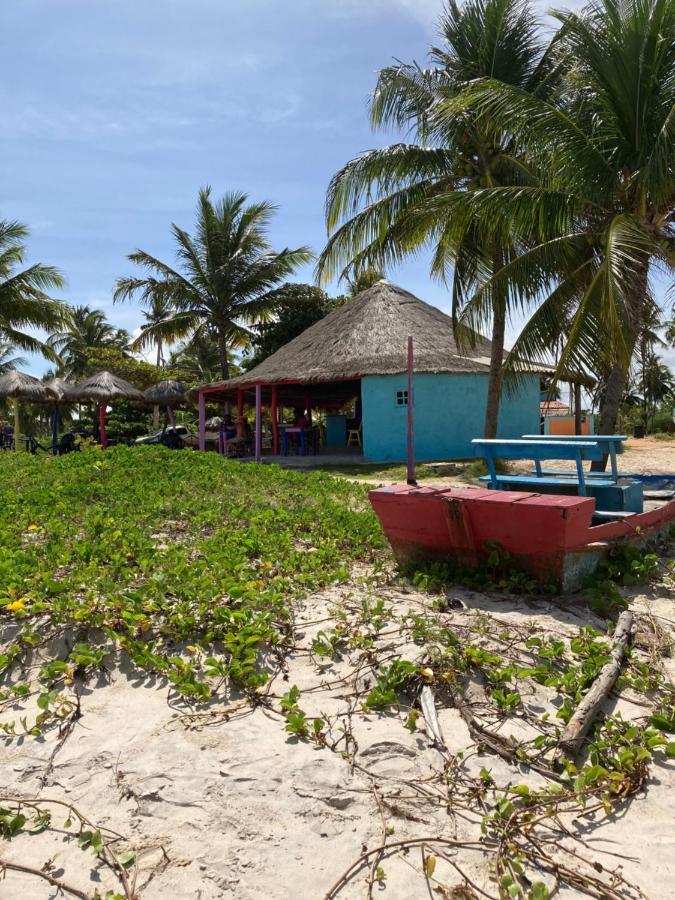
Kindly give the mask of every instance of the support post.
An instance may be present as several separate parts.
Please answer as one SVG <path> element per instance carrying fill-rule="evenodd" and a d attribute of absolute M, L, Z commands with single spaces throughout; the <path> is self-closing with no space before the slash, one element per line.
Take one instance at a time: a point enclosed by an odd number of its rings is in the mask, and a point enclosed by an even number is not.
<path fill-rule="evenodd" d="M 206 447 L 206 408 L 205 395 L 203 391 L 200 391 L 198 395 L 198 418 L 199 424 L 198 428 L 199 432 L 199 451 L 205 451 Z"/>
<path fill-rule="evenodd" d="M 242 388 L 237 388 L 237 420 L 236 424 L 237 434 L 237 438 L 241 440 L 245 438 L 244 429 L 244 393 Z"/>
<path fill-rule="evenodd" d="M 172 407 L 167 405 L 166 410 L 169 421 L 172 428 L 175 430 L 176 424 L 175 416 Z"/>
<path fill-rule="evenodd" d="M 582 432 L 581 388 L 581 384 L 577 382 L 578 383 L 574 383 L 574 404 L 575 426 L 575 433 L 579 436 Z"/>
<path fill-rule="evenodd" d="M 99 405 L 99 427 L 101 448 L 105 450 L 107 447 L 106 416 L 106 402 L 101 402 Z"/>
<path fill-rule="evenodd" d="M 271 402 L 270 411 L 271 417 L 272 437 L 273 455 L 279 455 L 279 435 L 278 412 L 278 387 L 275 383 L 271 389 Z"/>
<path fill-rule="evenodd" d="M 18 452 L 20 443 L 20 414 L 19 399 L 15 397 L 13 402 L 14 410 L 14 449 Z"/>
<path fill-rule="evenodd" d="M 414 452 L 414 407 L 413 384 L 414 355 L 413 346 L 413 339 L 410 335 L 408 338 L 407 367 L 408 392 L 407 415 L 407 484 L 416 486 Z"/>
<path fill-rule="evenodd" d="M 255 462 L 261 462 L 262 452 L 262 402 L 262 386 L 259 382 L 255 387 Z"/>

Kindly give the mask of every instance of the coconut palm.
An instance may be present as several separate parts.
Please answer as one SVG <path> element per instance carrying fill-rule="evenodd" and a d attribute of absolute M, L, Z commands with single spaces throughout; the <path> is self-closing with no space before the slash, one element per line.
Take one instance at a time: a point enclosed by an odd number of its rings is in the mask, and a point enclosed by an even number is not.
<path fill-rule="evenodd" d="M 180 373 L 181 379 L 195 385 L 214 381 L 221 377 L 221 366 L 217 342 L 209 334 L 196 336 L 179 347 L 171 354 L 169 361 L 169 368 L 173 371 Z M 228 371 L 231 378 L 237 375 L 240 371 L 233 357 L 232 351 L 228 351 Z"/>
<path fill-rule="evenodd" d="M 27 364 L 26 360 L 19 356 L 14 356 L 15 349 L 12 344 L 5 342 L 0 342 L 0 375 L 8 371 L 16 369 Z"/>
<path fill-rule="evenodd" d="M 50 298 L 45 291 L 63 287 L 63 279 L 58 270 L 53 267 L 37 263 L 22 269 L 25 253 L 25 242 L 29 234 L 27 227 L 17 222 L 0 220 L 0 340 L 6 341 L 23 351 L 40 353 L 54 359 L 54 352 L 35 336 L 25 333 L 25 328 L 50 330 L 59 326 L 63 312 L 63 304 Z"/>
<path fill-rule="evenodd" d="M 54 333 L 48 338 L 48 346 L 60 355 L 62 362 L 60 373 L 71 379 L 78 379 L 85 375 L 90 367 L 89 359 L 98 349 L 109 349 L 126 350 L 131 336 L 123 329 L 117 329 L 107 321 L 104 313 L 87 305 L 80 305 L 67 308 L 61 330 Z"/>
<path fill-rule="evenodd" d="M 530 245 L 527 251 L 507 264 L 477 292 L 465 308 L 462 321 L 469 325 L 485 318 L 495 289 L 514 285 L 525 310 L 534 311 L 510 353 L 507 367 L 517 372 L 535 360 L 545 359 L 557 334 L 568 335 L 557 371 L 593 369 L 605 374 L 599 431 L 613 433 L 645 315 L 654 304 L 652 280 L 657 269 L 672 273 L 675 260 L 675 76 L 675 0 L 597 0 L 578 13 L 557 13 L 561 26 L 556 53 L 560 76 L 559 88 L 547 98 L 497 80 L 483 80 L 469 87 L 461 101 L 449 100 L 441 114 L 450 120 L 467 107 L 491 121 L 496 133 L 508 128 L 520 145 L 524 163 L 539 172 L 539 183 L 530 187 L 487 188 L 472 198 L 472 214 L 485 232 L 517 234 Z M 457 206 L 449 196 L 446 208 Z"/>
<path fill-rule="evenodd" d="M 141 330 L 163 325 L 170 319 L 174 311 L 171 303 L 169 299 L 161 293 L 156 293 L 151 296 L 147 307 L 142 313 L 145 323 Z M 154 341 L 156 348 L 156 365 L 158 368 L 164 365 L 164 349 L 166 342 L 165 338 L 159 332 L 154 336 Z"/>
<path fill-rule="evenodd" d="M 432 69 L 423 69 L 416 64 L 403 64 L 381 70 L 371 104 L 371 117 L 374 127 L 393 126 L 411 131 L 415 141 L 370 151 L 348 163 L 331 181 L 327 199 L 327 223 L 332 235 L 318 263 L 318 274 L 323 278 L 369 268 L 384 269 L 426 246 L 433 247 L 432 274 L 447 279 L 453 266 L 452 304 L 455 318 L 480 278 L 499 270 L 516 252 L 509 232 L 480 232 L 459 208 L 464 197 L 489 186 L 530 183 L 533 174 L 522 164 L 508 129 L 496 136 L 485 119 L 470 111 L 439 119 L 435 113 L 445 101 L 461 93 L 466 82 L 483 77 L 499 80 L 526 92 L 544 92 L 554 80 L 550 62 L 537 37 L 537 21 L 524 0 L 468 0 L 462 5 L 450 0 L 441 22 L 442 46 L 431 51 Z M 487 320 L 491 320 L 492 352 L 484 435 L 495 436 L 497 427 L 508 298 L 505 290 L 494 292 Z M 475 334 L 465 329 L 457 336 L 472 343 Z"/>
<path fill-rule="evenodd" d="M 269 296 L 272 289 L 291 274 L 298 266 L 311 260 L 313 254 L 305 247 L 274 252 L 265 235 L 275 206 L 266 202 L 249 204 L 245 193 L 228 193 L 220 201 L 212 202 L 209 187 L 199 192 L 195 234 L 191 235 L 174 224 L 172 230 L 176 245 L 178 266 L 174 268 L 142 250 L 137 250 L 127 257 L 148 273 L 143 277 L 120 278 L 115 286 L 114 299 L 120 301 L 138 297 L 143 302 L 159 292 L 172 303 L 173 313 L 167 320 L 145 326 L 131 347 L 138 351 L 159 340 L 213 336 L 217 344 L 222 379 L 229 378 L 228 350 L 246 345 L 251 337 L 248 325 L 268 319 L 274 310 L 274 300 Z"/>

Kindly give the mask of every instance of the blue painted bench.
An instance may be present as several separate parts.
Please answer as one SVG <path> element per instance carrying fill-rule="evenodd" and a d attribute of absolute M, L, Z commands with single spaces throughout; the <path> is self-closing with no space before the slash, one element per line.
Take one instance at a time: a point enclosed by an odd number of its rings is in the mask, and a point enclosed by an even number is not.
<path fill-rule="evenodd" d="M 472 441 L 476 454 L 485 458 L 489 473 L 480 480 L 490 482 L 490 488 L 498 490 L 521 490 L 526 489 L 540 493 L 561 494 L 575 494 L 595 497 L 598 509 L 604 512 L 631 513 L 641 512 L 643 508 L 643 493 L 641 484 L 637 482 L 618 483 L 614 477 L 594 477 L 588 480 L 583 468 L 584 460 L 601 458 L 604 449 L 594 440 L 548 440 L 536 438 L 511 440 L 497 439 L 476 439 Z M 513 460 L 533 460 L 536 475 L 499 475 L 496 470 L 496 459 Z M 544 474 L 541 463 L 548 460 L 572 460 L 576 465 L 576 479 L 567 472 L 561 478 Z"/>
<path fill-rule="evenodd" d="M 595 460 L 602 459 L 605 455 L 609 455 L 611 476 L 615 481 L 621 478 L 632 478 L 633 474 L 618 472 L 617 455 L 624 453 L 623 444 L 627 439 L 627 435 L 593 435 L 589 437 L 558 435 L 525 434 L 522 439 L 531 440 L 536 440 L 544 442 L 561 442 L 566 443 L 580 441 L 595 443 L 599 449 L 595 451 L 589 451 L 588 459 Z M 601 472 L 592 472 L 586 471 L 585 478 L 607 478 L 609 473 Z M 558 476 L 570 474 L 566 471 L 554 470 L 556 471 L 547 470 L 542 474 Z"/>

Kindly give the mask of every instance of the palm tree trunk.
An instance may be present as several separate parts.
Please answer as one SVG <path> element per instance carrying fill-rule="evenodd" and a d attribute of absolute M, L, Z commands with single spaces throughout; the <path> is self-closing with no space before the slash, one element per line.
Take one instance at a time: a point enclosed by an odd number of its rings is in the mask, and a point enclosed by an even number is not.
<path fill-rule="evenodd" d="M 226 342 L 224 334 L 219 330 L 217 338 L 219 362 L 221 369 L 221 373 L 223 381 L 229 380 L 229 365 Z M 225 401 L 224 406 L 224 413 L 225 417 L 229 416 L 231 411 L 231 406 L 229 401 Z"/>
<path fill-rule="evenodd" d="M 159 422 L 160 412 L 159 405 L 154 405 L 153 410 L 153 432 L 157 432 L 159 429 Z M 157 351 L 156 364 L 157 368 L 160 368 L 162 363 L 162 343 L 161 339 L 157 339 Z"/>
<path fill-rule="evenodd" d="M 630 352 L 629 363 L 625 365 L 617 358 L 609 375 L 600 411 L 598 434 L 614 434 L 616 431 L 621 401 L 624 395 L 629 375 L 630 364 L 639 336 L 642 309 L 645 301 L 648 281 L 648 262 L 636 275 L 633 288 L 627 298 L 627 321 L 624 333 L 627 347 Z M 607 455 L 602 460 L 591 463 L 591 471 L 604 471 L 607 464 Z"/>
<path fill-rule="evenodd" d="M 484 438 L 495 438 L 497 434 L 502 378 L 506 315 L 506 299 L 500 290 L 499 295 L 494 298 L 493 320 L 491 340 L 491 350 L 484 434 Z M 495 254 L 493 264 L 493 275 L 502 267 L 501 255 Z"/>

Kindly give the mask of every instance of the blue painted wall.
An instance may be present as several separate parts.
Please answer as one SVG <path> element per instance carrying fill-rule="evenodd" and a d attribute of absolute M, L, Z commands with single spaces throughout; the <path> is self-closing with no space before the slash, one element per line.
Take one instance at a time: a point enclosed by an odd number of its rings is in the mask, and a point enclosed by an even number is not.
<path fill-rule="evenodd" d="M 415 421 L 415 455 L 418 460 L 430 460 L 473 457 L 471 439 L 483 435 L 488 376 L 480 374 L 417 374 L 414 381 Z M 406 459 L 406 430 L 407 406 L 396 406 L 396 392 L 407 389 L 407 375 L 403 374 L 386 376 L 367 376 L 362 379 L 363 437 L 365 458 L 375 461 L 399 461 Z M 540 380 L 538 375 L 527 376 L 518 395 L 502 394 L 498 436 L 512 438 L 528 433 L 539 433 L 539 412 Z"/>

